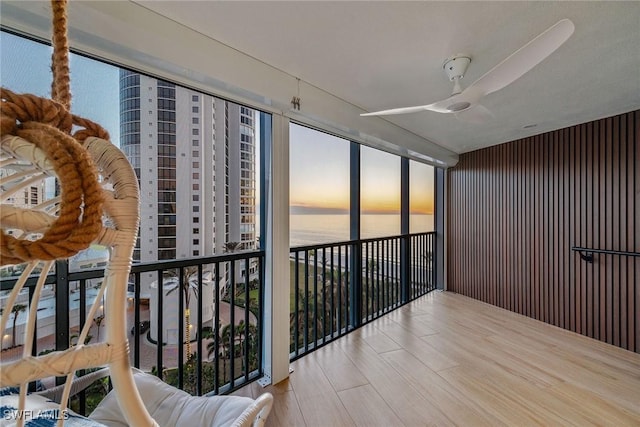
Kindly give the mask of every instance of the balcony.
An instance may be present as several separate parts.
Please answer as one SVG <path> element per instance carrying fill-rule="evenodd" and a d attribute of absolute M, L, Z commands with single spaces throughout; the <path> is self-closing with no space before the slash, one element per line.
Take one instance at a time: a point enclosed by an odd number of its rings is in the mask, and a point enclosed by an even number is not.
<path fill-rule="evenodd" d="M 264 388 L 256 382 L 262 375 L 264 292 L 264 253 L 260 251 L 232 253 L 213 257 L 134 265 L 131 278 L 128 325 L 131 329 L 131 363 L 195 395 L 230 394 L 254 397 L 267 390 L 276 396 L 269 426 L 375 425 L 587 425 L 609 420 L 616 425 L 636 425 L 640 420 L 640 355 L 627 351 L 452 292 L 435 292 L 434 250 L 434 232 L 291 248 L 290 355 L 292 373 L 287 380 Z M 68 273 L 69 281 L 47 279 L 56 285 L 56 304 L 70 304 L 64 312 L 56 311 L 56 334 L 38 338 L 36 352 L 60 346 L 73 339 L 74 321 L 85 322 L 86 310 L 76 301 L 94 299 L 91 284 L 102 275 L 101 269 Z M 185 292 L 177 292 L 187 283 L 201 297 L 191 302 L 194 331 L 188 351 L 185 334 Z M 149 298 L 141 294 L 141 277 L 150 272 L 164 281 L 164 290 Z M 72 407 L 81 412 L 90 412 L 94 404 L 90 392 L 81 394 Z M 158 345 L 157 331 L 170 330 L 174 321 L 178 340 Z M 255 279 L 236 272 L 249 270 L 255 264 L 259 273 Z M 202 307 L 212 303 L 214 310 L 210 320 Z M 3 359 L 11 357 L 13 349 L 3 351 Z M 150 314 L 164 306 L 162 317 Z M 99 341 L 100 323 L 92 329 Z M 65 287 L 71 290 L 69 300 L 63 297 Z M 12 285 L 10 280 L 2 281 L 3 290 Z M 148 330 L 133 327 L 144 322 Z M 66 268 L 66 263 L 58 263 L 58 270 Z"/>
<path fill-rule="evenodd" d="M 127 328 L 130 332 L 131 362 L 133 366 L 154 374 L 165 381 L 194 395 L 227 394 L 263 377 L 264 313 L 269 313 L 264 304 L 264 251 L 244 251 L 216 256 L 181 260 L 133 264 L 128 290 Z M 435 232 L 291 248 L 290 323 L 291 360 L 295 360 L 333 341 L 435 289 L 434 249 Z M 51 288 L 38 305 L 38 321 L 34 354 L 65 348 L 74 342 L 75 334 L 85 322 L 93 322 L 89 340 L 100 341 L 100 332 L 106 322 L 104 306 L 100 307 L 94 319 L 87 319 L 88 308 L 101 295 L 96 291 L 104 274 L 104 269 L 85 269 L 69 272 L 69 262 L 58 261 L 56 273 L 49 275 L 46 282 Z M 3 343 L 3 360 L 8 361 L 21 355 L 21 333 L 37 277 L 27 279 L 23 295 L 24 311 L 13 314 L 7 337 L 17 334 L 10 344 Z M 91 411 L 98 397 L 89 398 L 91 391 L 82 393 L 73 408 L 85 414 Z M 57 381 L 52 378 L 31 386 L 48 388 Z M 14 287 L 15 279 L 3 279 L 2 291 Z"/>
<path fill-rule="evenodd" d="M 298 70 L 280 68 L 136 2 L 76 2 L 84 19 L 71 19 L 75 34 L 92 36 L 74 42 L 82 52 L 203 90 L 202 94 L 255 108 L 261 145 L 239 145 L 240 160 L 256 162 L 238 175 L 240 197 L 261 195 L 260 208 L 239 204 L 240 230 L 260 219 L 261 250 L 167 262 L 142 263 L 133 267 L 128 312 L 132 364 L 196 395 L 235 394 L 255 397 L 266 389 L 277 397 L 268 425 L 640 425 L 640 240 L 639 156 L 640 114 L 637 99 L 627 100 L 628 85 L 619 85 L 622 103 L 601 95 L 617 93 L 612 85 L 598 92 L 571 91 L 561 70 L 571 55 L 557 54 L 558 63 L 540 66 L 552 73 L 520 92 L 513 85 L 510 98 L 494 99 L 501 115 L 486 127 L 450 121 L 440 114 L 364 121 L 359 115 L 386 100 L 390 92 L 362 86 L 360 95 L 326 91 L 297 77 Z M 292 171 L 296 127 L 317 129 L 345 140 L 342 171 L 348 187 L 348 237 L 333 238 L 344 241 L 290 248 L 291 183 L 312 181 L 309 167 L 298 177 Z M 41 334 L 34 353 L 73 345 L 78 324 L 93 322 L 92 341 L 100 341 L 104 317 L 87 318 L 86 304 L 98 298 L 94 287 L 103 275 L 101 270 L 70 271 L 66 263 L 58 263 L 55 275 L 48 277 L 50 303 L 37 307 Z M 604 17 L 597 5 L 587 12 L 583 4 L 548 13 L 576 14 L 576 44 L 566 52 L 591 52 L 591 57 L 572 56 L 584 63 L 621 65 L 625 46 L 637 46 L 632 17 L 620 2 Z M 191 215 L 204 206 L 205 187 L 196 182 L 180 204 L 174 183 L 165 183 L 162 210 L 147 203 L 152 242 L 176 234 L 192 242 L 204 235 L 226 242 L 232 213 L 216 202 L 217 225 Z M 401 226 L 389 237 L 360 240 L 363 225 L 366 152 L 375 149 L 397 157 L 400 181 L 390 193 L 399 195 Z M 435 164 L 434 233 L 409 234 L 411 188 L 426 187 L 424 179 L 414 185 L 411 162 Z M 177 142 L 175 124 L 139 147 L 129 126 L 121 139 L 138 173 L 154 173 L 153 179 L 140 181 L 147 196 L 158 191 L 155 155 L 157 148 Z M 351 88 L 368 61 L 336 61 L 335 48 L 347 46 L 348 38 L 327 47 L 328 57 L 317 56 L 299 37 L 282 37 L 282 28 L 265 19 L 279 40 L 298 43 L 313 58 L 306 71 L 323 72 L 319 62 L 330 64 L 332 80 Z M 43 8 L 24 2 L 5 2 L 2 27 L 44 39 Z M 213 152 L 189 150 L 191 175 L 168 174 L 223 186 L 231 170 L 221 149 L 212 164 Z M 26 312 L 8 318 L 18 320 L 3 339 L 2 359 L 14 357 L 21 343 L 11 336 Z M 203 225 L 172 233 L 181 220 L 168 216 L 174 207 L 187 206 L 187 220 Z M 336 193 L 342 188 L 327 182 L 329 162 L 314 154 L 312 164 L 321 166 L 322 186 Z M 90 413 L 93 396 L 85 392 L 72 407 Z M 547 13 L 506 13 L 502 4 L 493 6 L 502 14 L 548 20 Z M 434 64 L 433 89 L 441 89 L 441 58 L 431 58 Z M 578 67 L 590 82 L 601 81 L 597 67 Z M 369 20 L 360 20 L 378 34 L 381 28 L 408 36 L 395 25 L 371 26 Z M 498 56 L 499 44 L 477 45 L 478 51 Z M 168 166 L 181 161 L 176 150 L 165 146 L 161 155 L 174 155 Z M 308 22 L 324 25 L 318 14 L 326 9 L 320 3 Z M 20 304 L 28 304 L 35 283 L 29 282 Z M 590 43 L 590 33 L 619 43 Z M 411 14 L 405 16 L 440 18 L 437 13 Z M 198 140 L 186 139 L 192 146 L 213 147 Z M 289 10 L 279 10 L 276 17 L 289 20 Z M 317 189 L 305 190 L 312 200 L 319 199 Z M 272 52 L 294 52 L 277 43 Z M 130 36 L 144 34 L 132 48 Z M 145 158 L 154 164 L 150 169 L 140 167 Z M 351 60 L 360 45 L 341 58 Z M 337 152 L 327 144 L 317 152 Z M 296 141 L 308 149 L 311 138 Z M 56 379 L 32 385 L 49 387 Z M 15 282 L 3 279 L 2 291 Z M 234 14 L 240 19 L 263 14 Z M 524 28 L 513 21 L 505 29 Z M 606 46 L 606 52 L 583 47 Z M 471 13 L 480 28 L 485 22 Z M 219 117 L 215 129 L 226 128 Z M 196 17 L 204 10 L 194 3 Z M 244 184 L 256 178 L 256 188 Z M 564 91 L 550 89 L 559 82 Z"/>

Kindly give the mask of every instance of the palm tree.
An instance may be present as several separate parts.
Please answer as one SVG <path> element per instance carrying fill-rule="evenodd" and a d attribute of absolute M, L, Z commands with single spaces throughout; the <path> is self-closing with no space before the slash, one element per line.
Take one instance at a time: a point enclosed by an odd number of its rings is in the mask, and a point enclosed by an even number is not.
<path fill-rule="evenodd" d="M 22 312 L 26 310 L 27 306 L 23 304 L 16 304 L 11 308 L 11 313 L 13 313 L 14 317 L 13 316 L 12 331 L 12 347 L 16 347 L 16 325 L 18 317 L 20 312 Z"/>
<path fill-rule="evenodd" d="M 185 330 L 185 334 L 187 357 L 191 354 L 190 320 L 190 308 L 191 293 L 193 293 L 196 299 L 199 298 L 198 289 L 198 266 L 190 266 L 182 268 L 182 280 L 178 279 L 175 286 L 166 292 L 166 296 L 175 290 L 180 288 L 184 296 L 184 308 Z"/>
<path fill-rule="evenodd" d="M 223 359 L 223 381 L 227 382 L 226 381 L 226 374 L 227 370 L 226 365 L 226 359 L 234 356 L 230 354 L 230 339 L 231 335 L 230 333 L 231 329 L 231 325 L 227 324 L 222 328 L 221 335 L 221 340 L 220 342 L 222 346 L 223 350 L 222 361 Z M 231 352 L 234 350 L 231 348 Z"/>
<path fill-rule="evenodd" d="M 221 342 L 221 335 L 220 337 L 221 329 L 221 324 L 219 321 L 218 327 L 218 331 L 217 338 L 214 333 L 215 329 L 214 327 L 203 336 L 204 339 L 211 339 L 212 341 L 207 344 L 207 357 L 209 358 L 215 353 L 216 340 L 219 346 Z M 216 359 L 218 356 L 216 353 Z"/>
<path fill-rule="evenodd" d="M 246 339 L 247 343 L 246 346 L 249 352 L 249 365 L 248 369 L 253 370 L 257 368 L 258 354 L 258 329 L 256 325 L 250 323 L 248 326 L 248 330 L 246 334 L 247 338 Z"/>
<path fill-rule="evenodd" d="M 322 290 L 324 303 L 321 313 L 323 317 L 323 328 L 336 330 L 338 322 L 338 312 L 341 316 L 340 323 L 342 326 L 346 325 L 346 316 L 347 312 L 346 305 L 348 300 L 347 295 L 349 276 L 349 271 L 340 271 L 336 266 L 332 271 L 329 267 L 324 281 Z M 324 322 L 325 318 L 330 321 Z M 333 309 L 333 318 L 332 315 L 332 307 Z"/>
<path fill-rule="evenodd" d="M 257 298 L 253 297 L 252 298 L 250 295 L 248 304 L 245 304 L 245 309 L 248 305 L 249 310 L 256 316 L 256 319 L 259 315 L 259 302 Z"/>
<path fill-rule="evenodd" d="M 295 346 L 303 346 L 305 342 L 309 343 L 313 342 L 314 329 L 318 338 L 321 338 L 325 328 L 323 325 L 323 316 L 320 310 L 323 307 L 316 307 L 315 302 L 314 295 L 311 290 L 305 295 L 304 290 L 298 289 L 298 307 L 293 309 L 295 311 L 290 313 L 290 339 L 293 340 L 295 336 L 297 322 L 298 343 L 291 342 L 291 351 L 294 351 Z M 319 310 L 317 322 L 315 320 L 315 310 Z M 318 306 L 322 305 L 321 299 L 318 299 Z"/>
<path fill-rule="evenodd" d="M 232 253 L 239 249 L 241 245 L 241 242 L 228 242 L 224 244 L 224 248 L 225 252 Z"/>
<path fill-rule="evenodd" d="M 247 367 L 244 366 L 244 356 L 246 349 L 246 342 L 245 344 L 246 336 L 246 325 L 244 321 L 245 320 L 241 320 L 237 326 L 235 331 L 238 338 L 240 350 L 240 355 L 243 368 L 243 373 Z"/>

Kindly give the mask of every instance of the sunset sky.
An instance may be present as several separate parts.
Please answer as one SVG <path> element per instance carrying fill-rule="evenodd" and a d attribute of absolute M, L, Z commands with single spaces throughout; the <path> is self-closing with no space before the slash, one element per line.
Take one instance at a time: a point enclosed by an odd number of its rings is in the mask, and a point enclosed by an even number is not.
<path fill-rule="evenodd" d="M 322 208 L 347 212 L 349 208 L 349 141 L 300 126 L 292 125 L 290 139 L 290 204 L 294 207 L 304 207 L 308 213 L 320 213 Z M 364 146 L 361 149 L 361 208 L 363 213 L 398 213 L 400 209 L 400 157 Z M 411 213 L 433 214 L 433 167 L 412 161 L 410 161 L 410 197 Z"/>

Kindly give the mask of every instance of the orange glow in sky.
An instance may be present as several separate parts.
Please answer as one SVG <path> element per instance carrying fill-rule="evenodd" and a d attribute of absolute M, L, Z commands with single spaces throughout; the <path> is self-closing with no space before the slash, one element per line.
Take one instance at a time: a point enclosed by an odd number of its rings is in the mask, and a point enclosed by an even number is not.
<path fill-rule="evenodd" d="M 350 202 L 349 189 L 350 185 L 349 170 L 350 143 L 346 140 L 297 125 L 291 125 L 290 150 L 290 205 L 295 208 L 302 208 L 309 213 L 319 213 L 323 210 L 348 212 Z M 361 146 L 361 212 L 366 213 L 399 213 L 401 192 L 400 173 L 400 157 L 367 147 Z M 433 167 L 413 161 L 410 161 L 410 213 L 433 214 Z"/>

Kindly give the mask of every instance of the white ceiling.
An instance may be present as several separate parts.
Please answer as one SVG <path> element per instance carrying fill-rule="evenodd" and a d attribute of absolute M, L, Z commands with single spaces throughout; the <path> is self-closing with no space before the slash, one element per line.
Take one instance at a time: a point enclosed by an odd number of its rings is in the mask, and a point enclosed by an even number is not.
<path fill-rule="evenodd" d="M 457 154 L 629 111 L 640 109 L 640 2 L 516 1 L 507 2 L 357 1 L 110 1 L 71 1 L 69 5 L 69 42 L 74 49 L 124 65 L 298 120 L 312 126 L 317 125 L 341 136 L 422 161 L 451 166 L 457 162 Z M 452 115 L 427 112 L 381 117 L 359 117 L 361 112 L 428 104 L 448 97 L 453 87 L 441 69 L 444 59 L 456 53 L 466 53 L 473 59 L 461 84 L 469 85 L 523 45 L 564 17 L 573 20 L 575 32 L 559 49 L 511 85 L 482 99 L 482 104 L 494 113 L 494 119 L 479 125 L 458 120 Z M 0 1 L 2 26 L 43 38 L 51 37 L 49 1 Z M 289 102 L 298 89 L 301 99 L 302 111 L 294 111 Z"/>
<path fill-rule="evenodd" d="M 471 54 L 472 60 L 462 84 L 470 84 L 510 54 L 562 18 L 570 18 L 575 25 L 575 32 L 565 44 L 543 62 L 509 86 L 484 98 L 482 104 L 492 111 L 496 118 L 483 124 L 464 123 L 452 115 L 427 112 L 385 117 L 388 121 L 455 152 L 460 153 L 640 108 L 640 2 L 423 2 L 301 1 L 295 2 L 135 1 L 145 7 L 332 94 L 367 111 L 426 104 L 448 97 L 453 88 L 441 69 L 444 58 L 457 53 Z M 531 130 L 522 127 L 535 124 Z"/>

